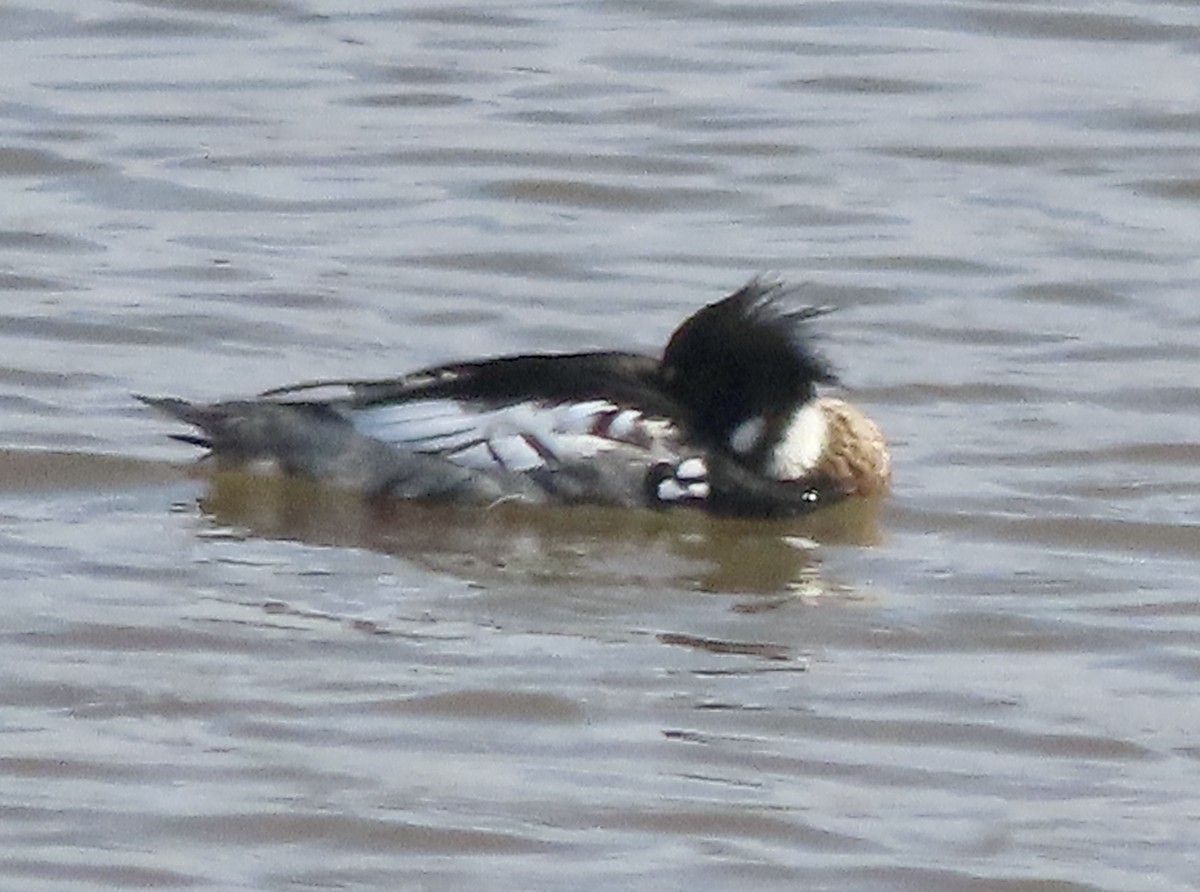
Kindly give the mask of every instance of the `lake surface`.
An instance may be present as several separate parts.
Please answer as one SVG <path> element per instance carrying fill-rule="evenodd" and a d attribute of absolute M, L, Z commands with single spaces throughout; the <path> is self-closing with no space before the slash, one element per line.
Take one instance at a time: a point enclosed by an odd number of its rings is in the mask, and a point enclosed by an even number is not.
<path fill-rule="evenodd" d="M 0 6 L 0 572 L 0 884 L 6 889 L 792 889 L 1008 892 L 1169 892 L 1200 889 L 1200 400 L 1200 15 L 1192 3 L 620 2 L 439 5 L 265 1 L 16 3 Z M 823 348 L 894 443 L 896 490 L 879 512 L 847 508 L 792 524 L 720 521 L 680 513 L 374 508 L 305 485 L 196 474 L 173 426 L 131 400 L 131 391 L 215 399 L 311 378 L 387 376 L 429 363 L 522 350 L 658 349 L 681 318 L 765 270 L 808 284 L 807 300 L 840 308 L 822 322 Z"/>

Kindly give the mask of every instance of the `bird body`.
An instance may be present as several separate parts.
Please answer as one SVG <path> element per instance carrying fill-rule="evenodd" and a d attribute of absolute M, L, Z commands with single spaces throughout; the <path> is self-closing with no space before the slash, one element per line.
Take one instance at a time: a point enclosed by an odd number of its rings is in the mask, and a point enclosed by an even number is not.
<path fill-rule="evenodd" d="M 822 311 L 788 306 L 794 290 L 756 278 L 733 294 L 696 312 L 674 332 L 661 358 L 619 351 L 509 356 L 430 367 L 394 379 L 321 382 L 278 388 L 254 398 L 205 404 L 170 398 L 138 398 L 201 432 L 175 438 L 206 448 L 220 465 L 268 465 L 288 475 L 311 478 L 374 497 L 482 504 L 509 498 L 538 503 L 591 503 L 630 507 L 694 506 L 722 514 L 798 515 L 849 496 L 873 496 L 887 490 L 891 461 L 880 430 L 859 409 L 840 399 L 817 396 L 816 385 L 835 381 L 832 371 L 812 347 L 808 326 Z"/>

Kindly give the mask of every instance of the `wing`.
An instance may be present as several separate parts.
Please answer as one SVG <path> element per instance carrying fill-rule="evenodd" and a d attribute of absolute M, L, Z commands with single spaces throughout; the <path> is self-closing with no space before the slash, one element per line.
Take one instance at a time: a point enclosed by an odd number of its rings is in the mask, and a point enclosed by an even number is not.
<path fill-rule="evenodd" d="M 495 406 L 442 398 L 334 409 L 361 435 L 403 453 L 434 457 L 462 469 L 500 481 L 519 478 L 524 482 L 512 490 L 531 487 L 555 501 L 661 506 L 704 503 L 710 494 L 705 460 L 686 446 L 674 422 L 602 399 L 557 404 L 530 400 Z"/>
<path fill-rule="evenodd" d="M 318 382 L 271 390 L 262 395 L 265 400 L 290 404 L 321 403 L 343 418 L 359 433 L 401 451 L 435 455 L 472 470 L 530 474 L 545 470 L 579 469 L 595 461 L 596 473 L 641 473 L 657 462 L 680 460 L 684 436 L 680 429 L 681 409 L 661 388 L 658 360 L 637 354 L 611 352 L 547 355 L 522 355 L 427 368 L 395 379 Z"/>
<path fill-rule="evenodd" d="M 476 470 L 526 473 L 543 469 L 554 470 L 607 456 L 630 463 L 658 461 L 675 453 L 680 435 L 673 422 L 601 399 L 556 404 L 531 399 L 502 405 L 443 398 L 360 405 L 335 405 L 333 409 L 350 423 L 357 432 L 399 450 L 440 456 L 458 465 Z"/>

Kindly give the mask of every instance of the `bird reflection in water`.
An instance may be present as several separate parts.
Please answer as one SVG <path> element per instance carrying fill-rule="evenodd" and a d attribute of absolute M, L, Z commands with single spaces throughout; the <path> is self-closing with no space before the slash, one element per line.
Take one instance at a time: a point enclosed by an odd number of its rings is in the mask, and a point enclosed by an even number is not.
<path fill-rule="evenodd" d="M 199 506 L 216 524 L 265 538 L 292 540 L 311 544 L 362 548 L 412 561 L 426 568 L 483 583 L 501 579 L 532 584 L 580 584 L 654 587 L 768 596 L 743 603 L 737 609 L 749 612 L 766 609 L 796 598 L 853 593 L 822 580 L 814 544 L 875 545 L 880 539 L 877 501 L 852 500 L 806 517 L 783 520 L 722 519 L 691 512 L 632 511 L 590 506 L 548 508 L 504 501 L 482 511 L 386 500 L 374 502 L 301 480 L 260 477 L 236 471 L 213 474 Z"/>

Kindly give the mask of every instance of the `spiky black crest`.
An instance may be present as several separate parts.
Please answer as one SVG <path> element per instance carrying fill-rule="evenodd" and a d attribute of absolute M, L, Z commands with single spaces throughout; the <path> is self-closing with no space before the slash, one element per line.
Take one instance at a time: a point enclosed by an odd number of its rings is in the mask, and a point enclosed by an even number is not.
<path fill-rule="evenodd" d="M 814 349 L 808 323 L 829 310 L 791 304 L 799 288 L 757 276 L 736 292 L 698 311 L 675 330 L 664 352 L 661 369 L 666 388 L 693 413 L 694 422 L 703 426 L 709 435 L 722 439 L 737 425 L 750 418 L 789 411 L 813 398 L 816 384 L 836 382 L 836 376 L 825 358 Z"/>

